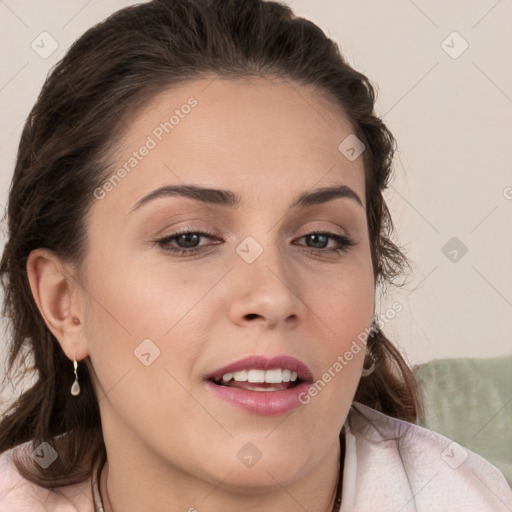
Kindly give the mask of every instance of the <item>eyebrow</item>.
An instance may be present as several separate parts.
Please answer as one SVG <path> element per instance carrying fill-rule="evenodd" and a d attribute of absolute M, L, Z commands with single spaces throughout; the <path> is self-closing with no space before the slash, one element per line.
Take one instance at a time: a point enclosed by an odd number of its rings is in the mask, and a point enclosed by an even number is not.
<path fill-rule="evenodd" d="M 159 198 L 166 197 L 179 196 L 189 198 L 206 203 L 234 208 L 240 206 L 241 202 L 241 197 L 232 191 L 220 189 L 208 188 L 195 185 L 167 185 L 159 188 L 151 192 L 139 200 L 132 209 L 130 213 L 134 212 L 149 202 Z M 345 185 L 336 185 L 338 186 L 326 187 L 304 192 L 294 199 L 289 209 L 305 208 L 311 206 L 325 203 L 336 199 L 345 198 L 351 199 L 357 202 L 360 206 L 364 208 L 361 200 L 357 194 L 349 187 Z"/>

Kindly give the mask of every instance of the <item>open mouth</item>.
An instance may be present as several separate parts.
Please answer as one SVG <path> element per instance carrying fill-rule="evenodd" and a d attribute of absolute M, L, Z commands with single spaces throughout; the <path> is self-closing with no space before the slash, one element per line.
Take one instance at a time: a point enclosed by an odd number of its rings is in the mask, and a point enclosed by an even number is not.
<path fill-rule="evenodd" d="M 270 358 L 264 355 L 254 355 L 239 360 L 203 376 L 208 388 L 218 397 L 229 404 L 252 414 L 271 416 L 277 416 L 288 413 L 303 404 L 299 397 L 306 392 L 313 381 L 313 374 L 306 364 L 295 358 L 287 355 L 279 355 Z"/>
<path fill-rule="evenodd" d="M 229 372 L 220 377 L 216 377 L 209 379 L 213 383 L 220 386 L 243 389 L 250 391 L 281 391 L 293 388 L 304 382 L 298 376 L 296 372 L 285 369 L 275 368 L 277 369 L 263 370 L 258 369 Z"/>

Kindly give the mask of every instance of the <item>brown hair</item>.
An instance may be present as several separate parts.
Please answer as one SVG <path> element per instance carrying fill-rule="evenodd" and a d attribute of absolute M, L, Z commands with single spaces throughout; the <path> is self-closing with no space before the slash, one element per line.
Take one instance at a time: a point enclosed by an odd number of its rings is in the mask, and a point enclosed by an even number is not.
<path fill-rule="evenodd" d="M 9 196 L 7 215 L 9 237 L 0 264 L 0 274 L 4 291 L 4 315 L 10 320 L 9 375 L 25 376 L 31 369 L 36 371 L 36 383 L 17 398 L 0 424 L 0 453 L 32 439 L 34 447 L 45 440 L 58 448 L 59 458 L 44 471 L 35 464 L 16 462 L 19 472 L 29 480 L 49 488 L 83 481 L 91 472 L 91 461 L 97 456 L 105 456 L 98 402 L 87 365 L 80 366 L 81 395 L 76 400 L 69 392 L 73 379 L 72 365 L 46 325 L 36 305 L 28 283 L 26 265 L 30 251 L 45 246 L 79 270 L 87 251 L 86 216 L 93 202 L 93 190 L 104 182 L 111 166 L 109 157 L 120 135 L 124 116 L 134 111 L 159 92 L 174 85 L 213 74 L 223 78 L 276 77 L 315 87 L 349 118 L 358 138 L 365 144 L 364 158 L 368 226 L 375 283 L 393 284 L 409 265 L 405 256 L 390 239 L 394 227 L 382 193 L 391 177 L 395 140 L 380 118 L 374 114 L 375 90 L 368 78 L 348 65 L 336 44 L 309 20 L 295 17 L 291 9 L 282 3 L 257 0 L 156 0 L 122 9 L 90 29 L 76 41 L 48 77 L 24 126 Z M 368 345 L 377 361 L 374 373 L 360 381 L 354 400 L 392 416 L 415 423 L 420 405 L 416 382 L 405 361 L 379 328 L 368 337 Z M 34 363 L 14 364 L 26 354 L 32 358 Z"/>

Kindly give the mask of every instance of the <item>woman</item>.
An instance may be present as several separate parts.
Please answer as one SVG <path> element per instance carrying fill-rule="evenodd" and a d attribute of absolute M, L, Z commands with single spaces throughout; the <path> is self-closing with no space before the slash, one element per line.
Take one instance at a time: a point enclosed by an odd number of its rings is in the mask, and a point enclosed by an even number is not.
<path fill-rule="evenodd" d="M 391 239 L 392 223 L 382 195 L 390 177 L 395 139 L 374 112 L 374 89 L 366 77 L 351 68 L 319 28 L 277 3 L 256 1 L 161 0 L 122 9 L 83 35 L 51 73 L 24 127 L 8 205 L 9 238 L 1 263 L 5 295 L 4 313 L 12 325 L 11 374 L 28 375 L 29 368 L 15 365 L 29 351 L 37 371 L 35 384 L 18 398 L 0 424 L 1 510 L 160 511 L 259 511 L 480 510 L 508 510 L 512 505 L 512 495 L 501 473 L 484 459 L 415 424 L 421 408 L 412 372 L 381 330 L 376 305 L 380 285 L 393 283 L 408 263 Z"/>

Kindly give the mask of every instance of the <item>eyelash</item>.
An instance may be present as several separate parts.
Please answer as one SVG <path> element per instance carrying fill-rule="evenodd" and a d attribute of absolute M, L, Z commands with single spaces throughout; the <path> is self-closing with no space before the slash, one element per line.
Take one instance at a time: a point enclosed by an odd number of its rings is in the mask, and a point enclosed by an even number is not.
<path fill-rule="evenodd" d="M 164 238 L 155 241 L 155 243 L 165 251 L 177 254 L 182 257 L 186 257 L 194 255 L 202 251 L 206 247 L 202 246 L 191 248 L 176 248 L 167 244 L 182 234 L 195 234 L 204 237 L 213 238 L 216 236 L 211 232 L 195 231 L 186 229 L 179 230 Z M 340 253 L 347 252 L 352 246 L 356 245 L 354 241 L 347 236 L 336 233 L 312 230 L 306 233 L 299 238 L 299 240 L 306 237 L 314 234 L 327 236 L 336 241 L 339 245 L 338 247 L 331 249 L 326 249 L 304 248 L 305 251 L 311 254 L 320 253 Z"/>

